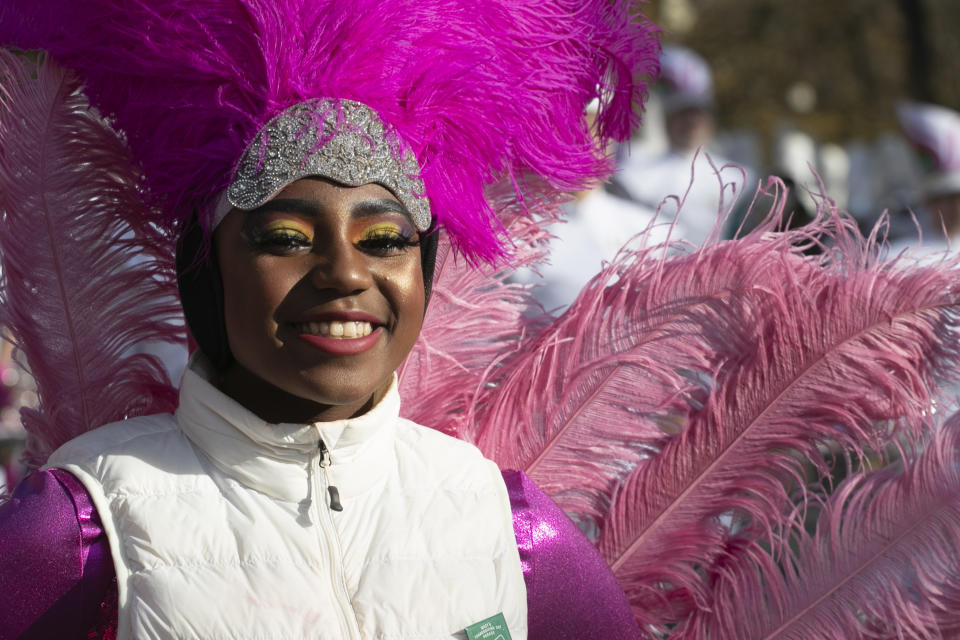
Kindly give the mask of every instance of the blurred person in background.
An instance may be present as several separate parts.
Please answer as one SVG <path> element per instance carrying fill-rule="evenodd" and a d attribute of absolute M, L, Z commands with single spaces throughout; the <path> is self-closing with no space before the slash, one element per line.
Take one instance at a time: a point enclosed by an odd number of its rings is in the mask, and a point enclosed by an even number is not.
<path fill-rule="evenodd" d="M 719 224 L 723 225 L 717 234 L 729 236 L 743 217 L 742 208 L 749 204 L 750 198 L 740 198 L 745 186 L 754 184 L 753 172 L 731 163 L 714 148 L 715 134 L 713 75 L 705 60 L 690 49 L 667 45 L 660 56 L 661 77 L 644 117 L 644 125 L 627 149 L 618 150 L 619 169 L 610 182 L 582 193 L 564 208 L 565 220 L 551 227 L 550 263 L 540 267 L 539 274 L 523 269 L 513 276 L 513 281 L 538 284 L 533 293 L 545 310 L 561 310 L 571 304 L 583 286 L 635 236 L 651 227 L 647 242 L 658 243 L 671 239 L 701 245 Z"/>
<path fill-rule="evenodd" d="M 775 136 L 770 176 L 779 180 L 783 186 L 779 188 L 772 186 L 759 191 L 754 205 L 747 211 L 737 211 L 737 215 L 731 217 L 726 226 L 727 236 L 744 235 L 759 226 L 775 206 L 782 206 L 784 217 L 781 227 L 792 229 L 806 225 L 813 220 L 817 207 L 813 194 L 817 189 L 815 182 L 818 178 L 826 181 L 820 161 L 820 149 L 811 134 L 786 125 Z M 832 198 L 834 191 L 827 189 Z M 816 246 L 811 246 L 809 250 L 815 250 Z"/>
<path fill-rule="evenodd" d="M 659 220 L 676 223 L 672 238 L 700 245 L 707 239 L 718 224 L 718 220 L 738 204 L 742 206 L 749 203 L 749 198 L 741 198 L 743 191 L 755 183 L 751 170 L 730 163 L 714 146 L 716 129 L 713 78 L 709 64 L 698 54 L 688 48 L 665 45 L 661 57 L 661 76 L 656 89 L 663 113 L 663 126 L 668 148 L 664 151 L 645 153 L 635 145 L 622 162 L 621 168 L 614 181 L 627 197 L 651 211 L 660 210 Z"/>
<path fill-rule="evenodd" d="M 607 183 L 576 194 L 574 199 L 563 205 L 564 218 L 550 227 L 549 262 L 539 266 L 536 272 L 525 268 L 519 270 L 511 277 L 512 281 L 527 284 L 536 283 L 532 293 L 543 308 L 549 310 L 562 310 L 571 304 L 586 283 L 601 270 L 603 263 L 612 261 L 618 253 L 632 238 L 648 229 L 654 221 L 656 210 L 625 198 Z M 651 229 L 647 241 L 662 242 L 668 239 L 669 225 L 662 224 Z M 588 122 L 596 116 L 597 101 L 587 107 Z"/>
<path fill-rule="evenodd" d="M 940 105 L 906 102 L 901 102 L 897 108 L 897 116 L 904 135 L 917 151 L 924 169 L 924 174 L 914 196 L 916 205 L 913 211 L 916 217 L 921 244 L 931 253 L 939 253 L 949 249 L 955 249 L 960 241 L 960 113 Z M 917 243 L 916 233 L 893 238 L 892 248 L 896 250 Z"/>

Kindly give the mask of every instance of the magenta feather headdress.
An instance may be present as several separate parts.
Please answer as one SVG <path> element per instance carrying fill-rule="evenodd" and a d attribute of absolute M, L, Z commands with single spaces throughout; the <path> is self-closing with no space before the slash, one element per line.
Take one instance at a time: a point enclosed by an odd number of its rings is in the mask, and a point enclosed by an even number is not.
<path fill-rule="evenodd" d="M 624 0 L 386 0 L 107 0 L 30 2 L 13 0 L 0 7 L 0 44 L 48 50 L 59 63 L 80 73 L 91 101 L 123 134 L 144 175 L 146 193 L 168 223 L 177 223 L 198 211 L 208 216 L 227 185 L 241 155 L 267 121 L 292 105 L 315 98 L 348 99 L 370 106 L 416 156 L 433 214 L 462 252 L 474 259 L 493 260 L 504 251 L 503 228 L 485 195 L 487 186 L 503 180 L 512 181 L 522 202 L 526 185 L 536 182 L 564 192 L 582 189 L 612 168 L 582 118 L 585 105 L 596 96 L 602 100 L 595 131 L 602 138 L 624 139 L 638 120 L 647 78 L 656 74 L 659 46 L 652 26 Z"/>

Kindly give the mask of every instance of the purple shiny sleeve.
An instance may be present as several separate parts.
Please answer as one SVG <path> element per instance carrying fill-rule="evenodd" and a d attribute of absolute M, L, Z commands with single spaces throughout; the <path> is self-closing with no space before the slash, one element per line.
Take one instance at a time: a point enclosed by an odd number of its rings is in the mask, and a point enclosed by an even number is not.
<path fill-rule="evenodd" d="M 0 507 L 0 592 L 4 595 L 0 613 L 0 638 L 68 638 L 112 637 L 115 632 L 116 602 L 112 584 L 114 572 L 107 541 L 92 503 L 82 485 L 71 474 L 57 469 L 32 473 L 18 485 L 11 500 Z M 529 640 L 627 640 L 641 637 L 624 594 L 600 554 L 565 514 L 522 473 L 509 471 L 503 473 L 511 502 L 516 536 L 528 593 L 528 618 Z"/>
<path fill-rule="evenodd" d="M 504 470 L 503 475 L 511 501 L 514 527 L 527 589 L 529 640 L 632 640 L 642 637 L 636 624 L 627 599 L 608 566 L 594 546 L 561 509 L 521 472 Z"/>
<path fill-rule="evenodd" d="M 18 484 L 10 500 L 0 506 L 0 590 L 4 602 L 0 610 L 0 638 L 87 638 L 90 630 L 96 626 L 101 607 L 110 589 L 114 574 L 108 543 L 95 510 L 86 491 L 75 477 L 62 470 L 35 471 Z"/>

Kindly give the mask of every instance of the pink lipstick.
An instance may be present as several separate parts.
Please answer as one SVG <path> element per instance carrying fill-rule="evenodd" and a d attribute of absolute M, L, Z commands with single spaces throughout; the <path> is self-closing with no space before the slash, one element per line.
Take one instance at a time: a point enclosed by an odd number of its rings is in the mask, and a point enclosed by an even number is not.
<path fill-rule="evenodd" d="M 374 328 L 370 334 L 365 336 L 349 338 L 339 337 L 332 337 L 300 332 L 299 338 L 314 347 L 334 355 L 355 355 L 371 349 L 378 342 L 383 328 L 379 326 Z"/>

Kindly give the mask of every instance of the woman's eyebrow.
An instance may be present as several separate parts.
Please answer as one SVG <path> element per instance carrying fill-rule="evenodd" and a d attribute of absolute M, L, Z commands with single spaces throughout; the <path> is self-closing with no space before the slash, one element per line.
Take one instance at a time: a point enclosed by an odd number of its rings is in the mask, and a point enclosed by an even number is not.
<path fill-rule="evenodd" d="M 321 215 L 321 211 L 315 203 L 309 200 L 289 198 L 278 198 L 266 202 L 260 206 L 250 211 L 249 213 L 258 214 L 273 212 L 294 213 L 318 219 Z"/>
<path fill-rule="evenodd" d="M 319 219 L 322 215 L 322 209 L 314 202 L 310 200 L 290 198 L 277 198 L 264 203 L 248 213 L 260 214 L 272 212 L 294 213 Z M 401 214 L 413 223 L 412 217 L 402 204 L 392 199 L 384 198 L 361 201 L 351 207 L 351 218 L 362 218 L 389 213 Z"/>
<path fill-rule="evenodd" d="M 404 216 L 413 224 L 412 218 L 404 206 L 400 203 L 394 200 L 386 198 L 380 199 L 366 200 L 356 203 L 351 209 L 351 216 L 355 218 L 361 218 L 389 213 L 396 213 Z"/>

